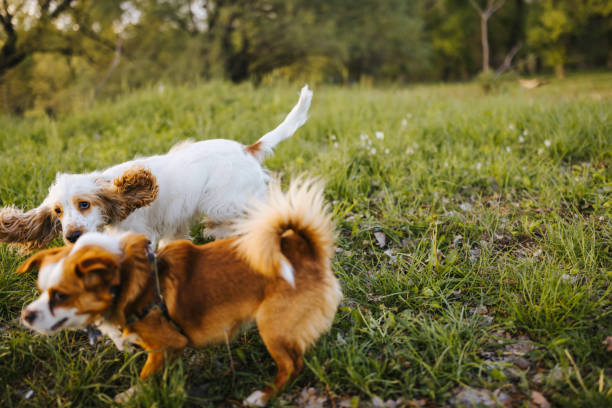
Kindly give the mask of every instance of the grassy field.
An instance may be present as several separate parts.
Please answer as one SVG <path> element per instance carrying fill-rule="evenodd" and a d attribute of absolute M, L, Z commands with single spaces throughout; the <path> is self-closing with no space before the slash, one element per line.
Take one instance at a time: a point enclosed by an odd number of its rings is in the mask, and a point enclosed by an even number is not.
<path fill-rule="evenodd" d="M 304 172 L 324 177 L 338 230 L 338 248 L 333 264 L 346 295 L 332 328 L 307 355 L 305 371 L 270 405 L 350 407 L 365 406 L 529 406 L 612 407 L 612 354 L 602 342 L 612 334 L 612 74 L 571 77 L 528 92 L 513 83 L 485 96 L 477 85 L 437 85 L 387 89 L 315 87 L 310 121 L 291 139 L 283 143 L 265 165 L 289 179 Z M 163 153 L 181 139 L 228 138 L 250 143 L 277 125 L 297 100 L 298 85 L 259 88 L 213 83 L 193 87 L 156 89 L 139 92 L 59 120 L 0 118 L 0 205 L 38 206 L 58 171 L 81 172 L 101 168 L 141 155 Z M 48 339 L 22 329 L 17 319 L 22 306 L 36 297 L 35 276 L 16 276 L 14 269 L 24 258 L 0 244 L 0 406 L 50 406 L 101 407 L 111 405 L 113 396 L 136 383 L 145 354 L 118 352 L 108 339 L 90 347 L 83 332 L 66 332 Z M 230 345 L 190 351 L 142 388 L 144 392 L 130 403 L 134 407 L 233 406 L 274 377 L 275 365 L 254 330 L 239 335 Z"/>

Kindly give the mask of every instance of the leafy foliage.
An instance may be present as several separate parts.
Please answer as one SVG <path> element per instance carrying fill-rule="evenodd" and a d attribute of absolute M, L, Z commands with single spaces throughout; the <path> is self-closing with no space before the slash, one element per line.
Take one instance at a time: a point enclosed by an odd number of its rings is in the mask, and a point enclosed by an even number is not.
<path fill-rule="evenodd" d="M 515 47 L 521 46 L 512 66 L 522 74 L 537 74 L 553 68 L 560 77 L 566 69 L 603 68 L 612 65 L 609 40 L 612 29 L 612 7 L 605 0 L 515 0 L 497 1 L 433 0 L 425 2 L 412 0 L 155 0 L 108 1 L 12 0 L 1 2 L 0 18 L 0 110 L 11 113 L 55 116 L 90 106 L 95 99 L 111 97 L 145 86 L 191 83 L 204 79 L 252 80 L 255 84 L 296 81 L 339 83 L 406 82 L 421 80 L 465 80 L 475 77 L 482 69 L 483 54 L 491 56 L 489 64 L 495 71 Z M 487 18 L 488 54 L 481 49 L 481 17 L 473 5 L 486 8 L 488 4 L 503 5 Z"/>

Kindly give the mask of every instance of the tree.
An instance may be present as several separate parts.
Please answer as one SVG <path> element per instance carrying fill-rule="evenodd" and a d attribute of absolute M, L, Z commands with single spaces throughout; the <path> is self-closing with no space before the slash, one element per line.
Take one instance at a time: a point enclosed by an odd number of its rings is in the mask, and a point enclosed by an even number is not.
<path fill-rule="evenodd" d="M 19 39 L 18 29 L 16 26 L 16 16 L 23 13 L 26 2 L 9 5 L 7 0 L 2 0 L 2 6 L 0 9 L 0 21 L 6 37 L 0 51 L 0 77 L 8 70 L 20 64 L 26 57 L 34 52 L 47 49 L 48 45 L 42 45 L 40 41 L 36 41 L 35 36 L 31 35 L 26 38 L 22 41 L 18 41 Z M 51 1 L 45 1 L 40 4 L 40 17 L 39 22 L 44 23 L 36 27 L 31 31 L 36 34 L 42 34 L 43 29 L 43 25 L 47 26 L 59 17 L 70 5 L 71 0 L 64 0 L 51 8 Z M 57 47 L 56 50 L 61 51 L 61 47 Z"/>
<path fill-rule="evenodd" d="M 317 12 L 317 2 L 298 0 L 218 0 L 213 8 L 212 4 L 207 14 L 206 51 L 212 73 L 222 71 L 223 75 L 234 81 L 242 81 L 250 78 L 259 81 L 262 77 L 278 68 L 289 66 L 303 60 L 308 56 L 332 55 L 338 52 L 329 18 L 322 18 Z"/>
<path fill-rule="evenodd" d="M 36 53 L 56 53 L 66 55 L 82 55 L 92 58 L 95 53 L 93 49 L 87 49 L 86 44 L 87 39 L 94 41 L 100 46 L 109 48 L 112 52 L 115 47 L 114 41 L 105 38 L 92 29 L 91 22 L 88 17 L 96 11 L 104 11 L 98 13 L 99 21 L 108 22 L 109 11 L 114 8 L 114 13 L 109 13 L 116 16 L 120 14 L 119 1 L 102 2 L 88 1 L 75 2 L 71 0 L 54 1 L 50 0 L 40 0 L 36 2 L 23 1 L 10 3 L 6 0 L 2 0 L 2 4 L 0 8 L 0 22 L 4 35 L 4 41 L 0 50 L 0 78 L 11 69 L 19 65 L 28 57 Z M 105 3 L 102 7 L 98 3 Z"/>
<path fill-rule="evenodd" d="M 42 102 L 38 107 L 52 115 L 56 113 L 66 101 L 82 102 L 85 96 L 76 98 L 67 89 L 79 81 L 100 82 L 92 74 L 92 70 L 102 69 L 106 70 L 115 51 L 118 34 L 115 30 L 124 13 L 121 7 L 121 0 L 98 1 L 94 0 L 12 0 L 0 0 L 0 83 L 4 111 L 23 112 Z"/>
<path fill-rule="evenodd" d="M 542 56 L 544 64 L 553 68 L 557 77 L 562 78 L 565 74 L 565 66 L 569 61 L 572 52 L 578 56 L 584 54 L 584 49 L 589 49 L 593 39 L 590 34 L 601 29 L 599 37 L 604 39 L 612 34 L 610 19 L 609 17 L 612 13 L 612 2 L 604 0 L 542 0 L 532 5 L 531 19 L 527 33 L 528 44 Z M 590 51 L 597 53 L 600 47 Z M 606 45 L 610 44 L 604 43 L 604 50 Z"/>
<path fill-rule="evenodd" d="M 489 62 L 489 56 L 488 25 L 488 21 L 492 15 L 504 5 L 505 0 L 486 0 L 486 7 L 482 7 L 474 0 L 470 0 L 470 4 L 476 9 L 480 16 L 481 22 L 481 33 L 482 55 L 482 70 L 483 74 L 488 74 L 490 65 Z"/>
<path fill-rule="evenodd" d="M 420 15 L 421 11 L 417 2 L 402 0 L 336 0 L 328 14 L 333 20 L 336 29 L 334 34 L 343 52 L 342 59 L 348 70 L 350 80 L 355 81 L 363 77 L 405 80 L 423 73 L 429 67 L 431 48 L 425 38 L 423 21 Z"/>

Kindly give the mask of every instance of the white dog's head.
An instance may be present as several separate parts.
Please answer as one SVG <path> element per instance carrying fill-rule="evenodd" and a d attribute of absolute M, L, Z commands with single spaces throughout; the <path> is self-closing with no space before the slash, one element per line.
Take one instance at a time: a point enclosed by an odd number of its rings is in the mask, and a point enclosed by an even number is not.
<path fill-rule="evenodd" d="M 155 177 L 149 170 L 142 167 L 131 167 L 114 180 L 103 179 L 98 173 L 82 174 L 58 174 L 56 180 L 49 189 L 49 194 L 40 206 L 25 213 L 13 207 L 0 208 L 0 242 L 18 243 L 30 248 L 39 248 L 45 246 L 62 231 L 64 240 L 68 244 L 75 243 L 80 236 L 87 232 L 94 232 L 109 224 L 120 222 L 129 216 L 134 210 L 148 205 L 157 198 L 159 188 Z"/>

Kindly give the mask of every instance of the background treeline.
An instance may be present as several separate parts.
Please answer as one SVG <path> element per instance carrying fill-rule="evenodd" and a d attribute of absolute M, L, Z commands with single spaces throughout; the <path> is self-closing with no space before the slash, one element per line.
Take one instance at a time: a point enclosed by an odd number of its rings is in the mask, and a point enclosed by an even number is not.
<path fill-rule="evenodd" d="M 610 69 L 612 65 L 612 1 L 606 0 L 203 0 L 0 0 L 0 111 L 14 113 L 44 112 L 53 115 L 89 105 L 97 98 L 110 96 L 140 87 L 221 78 L 237 82 L 247 80 L 255 82 L 300 81 L 341 83 L 440 80 L 467 80 L 490 68 L 492 75 L 511 68 L 516 72 L 529 75 L 552 72 L 561 77 L 567 69 Z M 483 49 L 489 48 L 489 61 L 483 60 Z"/>

